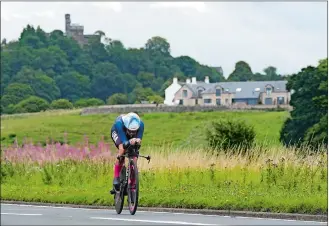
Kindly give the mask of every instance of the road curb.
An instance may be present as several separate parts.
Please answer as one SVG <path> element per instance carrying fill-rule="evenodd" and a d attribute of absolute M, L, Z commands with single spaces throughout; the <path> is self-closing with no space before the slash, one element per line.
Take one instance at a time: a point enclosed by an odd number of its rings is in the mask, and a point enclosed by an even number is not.
<path fill-rule="evenodd" d="M 266 218 L 279 219 L 292 220 L 313 221 L 328 222 L 328 215 L 317 215 L 303 214 L 281 213 L 260 212 L 242 211 L 219 210 L 203 209 L 195 209 L 173 208 L 151 207 L 138 207 L 138 210 L 143 211 L 163 212 L 180 213 L 196 214 L 213 215 L 225 216 L 238 217 L 245 217 Z M 32 202 L 19 201 L 1 200 L 1 203 L 6 204 L 36 205 L 46 206 L 65 207 L 79 208 L 96 209 L 109 209 L 114 210 L 113 206 L 89 205 L 66 204 L 54 203 Z"/>

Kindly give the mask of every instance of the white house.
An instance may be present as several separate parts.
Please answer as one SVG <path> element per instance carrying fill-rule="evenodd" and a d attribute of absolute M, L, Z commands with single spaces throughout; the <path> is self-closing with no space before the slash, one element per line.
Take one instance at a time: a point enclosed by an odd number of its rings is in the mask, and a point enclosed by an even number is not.
<path fill-rule="evenodd" d="M 205 84 L 209 84 L 209 77 L 207 76 L 206 75 L 204 83 L 203 81 L 198 81 L 197 82 L 196 77 L 188 78 L 187 77 L 186 82 L 180 82 L 179 83 L 178 78 L 174 77 L 173 79 L 173 83 L 165 89 L 165 97 L 164 104 L 167 105 L 178 105 L 179 103 L 179 101 L 174 101 L 175 96 L 178 91 L 184 86 L 188 84 L 190 85 Z"/>
<path fill-rule="evenodd" d="M 181 82 L 178 82 L 178 80 L 175 76 L 173 79 L 173 83 L 165 89 L 165 97 L 164 104 L 167 105 L 176 105 L 173 101 L 174 97 L 177 92 L 185 83 Z"/>

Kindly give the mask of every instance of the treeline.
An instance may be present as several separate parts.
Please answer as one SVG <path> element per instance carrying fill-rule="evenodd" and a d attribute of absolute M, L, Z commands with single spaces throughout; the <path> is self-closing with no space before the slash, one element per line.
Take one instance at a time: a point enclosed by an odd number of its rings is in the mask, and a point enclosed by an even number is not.
<path fill-rule="evenodd" d="M 210 82 L 226 81 L 220 69 L 200 64 L 189 56 L 172 57 L 169 43 L 162 37 L 153 37 L 147 41 L 143 48 L 127 48 L 118 40 L 110 40 L 101 30 L 94 33 L 99 36 L 89 40 L 89 45 L 81 46 L 74 40 L 65 36 L 61 30 L 55 30 L 48 34 L 39 27 L 35 28 L 29 24 L 21 33 L 17 41 L 9 41 L 3 39 L 1 45 L 1 113 L 11 113 L 39 111 L 38 107 L 23 107 L 41 101 L 52 107 L 58 106 L 54 100 L 65 99 L 71 105 L 80 106 L 83 101 L 83 106 L 99 104 L 115 104 L 138 103 L 145 101 L 161 103 L 164 97 L 164 91 L 171 83 L 174 76 L 182 80 L 193 76 L 203 81 L 205 76 L 209 76 Z M 264 69 L 264 74 L 257 73 L 253 74 L 250 67 L 246 62 L 241 61 L 236 64 L 235 69 L 227 79 L 231 81 L 262 80 L 276 80 L 283 79 L 276 72 L 276 68 L 270 67 Z M 101 43 L 97 37 L 101 37 L 106 41 Z"/>

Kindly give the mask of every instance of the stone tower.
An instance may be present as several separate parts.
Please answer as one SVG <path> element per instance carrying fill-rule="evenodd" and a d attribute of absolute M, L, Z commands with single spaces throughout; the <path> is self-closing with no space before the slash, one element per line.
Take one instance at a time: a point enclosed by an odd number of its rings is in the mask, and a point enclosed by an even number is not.
<path fill-rule="evenodd" d="M 70 14 L 65 14 L 65 32 L 67 36 L 71 36 L 71 31 L 70 33 L 71 29 L 71 21 Z"/>

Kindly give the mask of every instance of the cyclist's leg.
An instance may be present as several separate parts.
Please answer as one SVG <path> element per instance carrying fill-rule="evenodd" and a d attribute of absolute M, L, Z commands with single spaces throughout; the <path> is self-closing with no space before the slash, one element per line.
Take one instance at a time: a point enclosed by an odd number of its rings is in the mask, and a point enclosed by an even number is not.
<path fill-rule="evenodd" d="M 123 158 L 119 160 L 117 159 L 116 158 L 113 170 L 113 186 L 116 190 L 120 190 L 118 186 L 120 182 L 119 177 L 120 179 L 120 175 L 121 169 L 124 163 L 124 158 Z M 113 127 L 111 130 L 111 137 L 115 145 L 118 149 L 118 155 L 120 155 L 124 154 L 124 151 L 123 146 L 121 143 L 121 141 L 117 133 Z"/>

